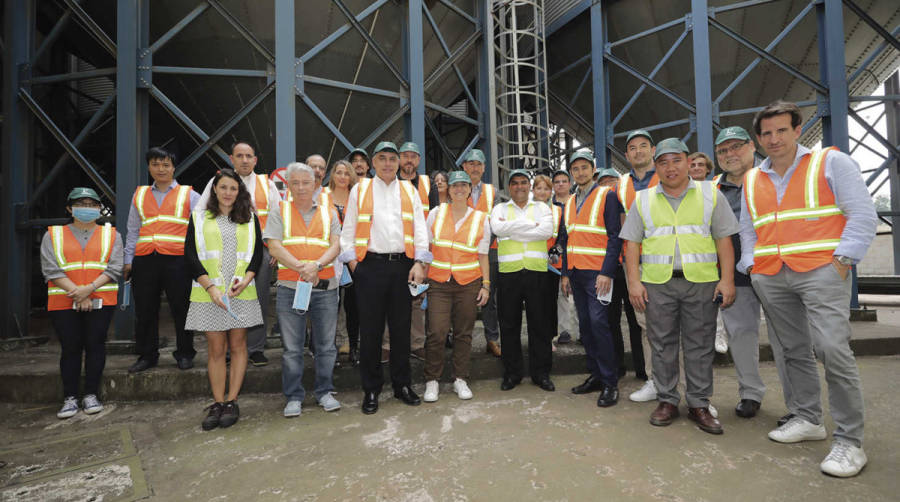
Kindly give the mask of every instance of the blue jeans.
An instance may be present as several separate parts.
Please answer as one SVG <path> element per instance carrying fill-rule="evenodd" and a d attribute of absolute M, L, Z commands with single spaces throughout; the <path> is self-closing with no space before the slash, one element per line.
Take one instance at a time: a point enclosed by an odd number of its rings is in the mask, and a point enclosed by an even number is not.
<path fill-rule="evenodd" d="M 334 390 L 332 375 L 337 352 L 335 345 L 335 339 L 338 303 L 338 290 L 312 290 L 308 311 L 302 313 L 292 308 L 295 290 L 278 285 L 276 299 L 276 311 L 281 330 L 282 341 L 284 349 L 282 359 L 282 380 L 283 392 L 288 400 L 303 400 L 305 396 L 302 380 L 304 369 L 304 345 L 306 332 L 307 316 L 311 316 L 312 334 L 311 343 L 314 349 L 315 375 L 315 395 L 317 399 Z"/>

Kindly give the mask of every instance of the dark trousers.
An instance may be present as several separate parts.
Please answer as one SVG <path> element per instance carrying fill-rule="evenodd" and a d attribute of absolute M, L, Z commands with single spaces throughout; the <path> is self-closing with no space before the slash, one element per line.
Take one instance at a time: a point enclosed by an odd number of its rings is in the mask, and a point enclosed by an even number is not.
<path fill-rule="evenodd" d="M 490 249 L 489 254 L 489 270 L 491 285 L 489 300 L 481 309 L 485 340 L 496 342 L 500 339 L 498 318 L 497 293 L 498 272 L 497 249 Z"/>
<path fill-rule="evenodd" d="M 357 302 L 355 284 L 352 284 L 344 288 L 342 298 L 343 308 L 345 312 L 346 326 L 349 348 L 355 349 L 359 347 L 359 317 L 357 307 Z"/>
<path fill-rule="evenodd" d="M 637 320 L 633 307 L 630 303 L 624 269 L 620 264 L 616 271 L 611 302 L 608 308 L 609 325 L 613 336 L 617 358 L 618 365 L 621 369 L 625 366 L 624 357 L 624 342 L 621 321 L 622 307 L 624 303 L 625 314 L 628 324 L 633 365 L 636 377 L 645 381 L 648 379 L 645 368 L 645 362 L 642 343 L 642 330 Z"/>
<path fill-rule="evenodd" d="M 84 354 L 85 378 L 84 395 L 98 394 L 106 357 L 105 344 L 108 329 L 115 310 L 115 306 L 105 306 L 101 309 L 88 312 L 80 312 L 73 310 L 50 311 L 50 318 L 59 339 L 61 347 L 60 372 L 63 385 L 64 397 L 78 396 L 82 364 L 82 354 Z"/>
<path fill-rule="evenodd" d="M 504 377 L 514 380 L 522 379 L 524 365 L 521 342 L 521 325 L 523 304 L 526 312 L 528 340 L 529 373 L 533 381 L 549 375 L 552 367 L 552 343 L 553 333 L 547 329 L 547 312 L 551 307 L 547 302 L 548 272 L 538 272 L 525 269 L 515 272 L 498 274 L 498 294 L 497 303 L 504 370 Z"/>
<path fill-rule="evenodd" d="M 558 318 L 558 312 L 556 306 L 559 293 L 559 288 L 560 276 L 550 271 L 547 275 L 547 281 L 546 292 L 547 296 L 545 300 L 546 304 L 546 312 L 547 323 L 546 328 L 551 339 L 559 333 Z"/>
<path fill-rule="evenodd" d="M 579 320 L 580 337 L 585 348 L 588 372 L 605 384 L 615 387 L 618 381 L 617 368 L 617 361 L 613 339 L 607 319 L 607 306 L 602 305 L 597 298 L 596 287 L 596 278 L 600 271 L 575 269 L 568 272 L 574 296 L 574 300 Z"/>
<path fill-rule="evenodd" d="M 380 392 L 383 385 L 383 374 L 381 360 L 381 348 L 385 323 L 388 327 L 391 347 L 389 364 L 392 383 L 394 389 L 411 384 L 410 357 L 411 297 L 408 286 L 408 275 L 414 261 L 404 257 L 397 260 L 386 260 L 384 256 L 369 253 L 356 267 L 354 285 L 356 292 L 358 317 L 365 320 L 359 327 L 360 344 L 360 371 L 362 387 L 365 392 Z"/>
<path fill-rule="evenodd" d="M 149 255 L 135 256 L 132 265 L 132 289 L 135 307 L 135 328 L 136 352 L 143 359 L 157 361 L 159 354 L 159 323 L 158 319 L 161 300 L 161 293 L 165 291 L 173 319 L 176 336 L 176 350 L 173 355 L 176 359 L 183 358 L 193 358 L 196 353 L 193 347 L 192 333 L 184 330 L 188 310 L 191 285 L 191 278 L 183 255 L 163 255 L 154 253 Z"/>

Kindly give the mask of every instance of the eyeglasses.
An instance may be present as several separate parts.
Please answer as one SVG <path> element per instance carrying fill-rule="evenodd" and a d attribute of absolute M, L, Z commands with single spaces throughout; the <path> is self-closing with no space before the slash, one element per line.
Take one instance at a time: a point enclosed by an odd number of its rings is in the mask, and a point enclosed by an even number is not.
<path fill-rule="evenodd" d="M 715 154 L 718 156 L 724 156 L 730 153 L 737 153 L 739 149 L 740 149 L 750 141 L 746 140 L 738 144 L 733 145 L 729 147 L 725 147 L 715 150 Z"/>

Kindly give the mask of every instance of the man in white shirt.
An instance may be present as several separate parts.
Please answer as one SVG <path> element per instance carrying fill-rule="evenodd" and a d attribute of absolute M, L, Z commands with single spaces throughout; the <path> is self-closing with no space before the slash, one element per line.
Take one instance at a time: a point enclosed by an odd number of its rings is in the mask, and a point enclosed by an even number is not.
<path fill-rule="evenodd" d="M 550 285 L 548 274 L 548 259 L 546 242 L 553 234 L 552 210 L 544 203 L 529 200 L 531 185 L 527 170 L 517 169 L 511 172 L 507 186 L 512 200 L 495 206 L 492 210 L 490 224 L 492 231 L 498 238 L 498 254 L 499 268 L 497 290 L 497 303 L 504 370 L 501 390 L 511 390 L 522 380 L 524 369 L 521 341 L 521 323 L 523 303 L 526 312 L 528 337 L 529 373 L 533 383 L 546 391 L 554 391 L 555 387 L 549 376 L 552 365 L 552 339 L 555 334 L 555 327 L 549 326 L 547 310 L 556 306 L 547 304 L 545 291 Z"/>
<path fill-rule="evenodd" d="M 410 362 L 411 286 L 424 284 L 427 264 L 430 260 L 427 231 L 421 202 L 412 186 L 398 179 L 399 157 L 397 146 L 390 142 L 381 142 L 375 148 L 372 159 L 376 175 L 371 179 L 363 179 L 351 189 L 346 207 L 341 237 L 341 262 L 347 263 L 354 275 L 360 318 L 368 321 L 360 325 L 360 371 L 364 397 L 361 410 L 366 414 L 377 413 L 378 397 L 384 385 L 380 358 L 383 329 L 386 319 L 390 333 L 390 367 L 394 396 L 409 405 L 419 405 L 422 401 L 411 388 Z"/>
<path fill-rule="evenodd" d="M 274 181 L 264 174 L 254 173 L 258 158 L 255 153 L 255 148 L 246 141 L 240 141 L 232 144 L 230 159 L 235 171 L 241 178 L 251 197 L 252 205 L 257 214 L 261 229 L 264 231 L 269 212 L 277 212 L 280 207 L 280 196 Z M 276 260 L 270 256 L 268 248 L 263 246 L 263 263 L 258 272 L 255 280 L 264 324 L 247 329 L 248 362 L 254 366 L 264 366 L 269 363 L 264 353 L 267 330 L 270 298 L 269 291 L 272 273 Z M 210 196 L 213 178 L 211 178 L 201 195 L 196 207 L 205 208 Z"/>

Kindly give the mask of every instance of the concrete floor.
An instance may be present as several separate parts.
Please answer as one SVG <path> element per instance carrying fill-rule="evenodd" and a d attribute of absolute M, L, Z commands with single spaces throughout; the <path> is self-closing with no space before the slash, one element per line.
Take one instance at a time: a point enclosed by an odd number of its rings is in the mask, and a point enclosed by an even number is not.
<path fill-rule="evenodd" d="M 736 401 L 736 381 L 732 367 L 717 367 L 713 403 L 720 409 L 725 435 L 706 435 L 683 417 L 667 428 L 652 427 L 647 420 L 655 403 L 631 403 L 625 397 L 641 383 L 629 377 L 621 383 L 622 399 L 617 407 L 601 410 L 595 406 L 596 394 L 576 397 L 567 391 L 584 377 L 580 375 L 556 376 L 557 392 L 547 393 L 528 383 L 504 393 L 495 380 L 473 382 L 474 400 L 461 403 L 446 383 L 439 402 L 410 408 L 383 393 L 380 412 L 372 417 L 359 413 L 360 393 L 339 393 L 344 409 L 327 415 L 308 398 L 301 418 L 281 418 L 282 396 L 263 394 L 241 396 L 242 420 L 231 429 L 202 432 L 199 426 L 206 402 L 198 399 L 179 402 L 113 403 L 102 414 L 61 421 L 55 418 L 56 405 L 0 404 L 0 500 L 214 500 L 646 500 L 898 500 L 900 427 L 892 415 L 897 402 L 894 386 L 900 379 L 900 356 L 860 358 L 867 410 L 866 450 L 870 463 L 858 478 L 843 480 L 826 477 L 817 467 L 829 448 L 829 440 L 781 446 L 764 436 L 784 410 L 774 365 L 762 363 L 762 373 L 769 390 L 760 414 L 753 420 L 738 419 L 731 410 Z"/>

